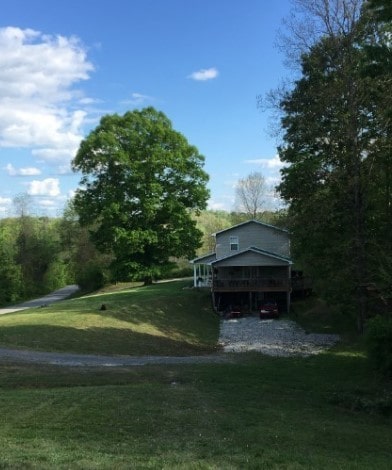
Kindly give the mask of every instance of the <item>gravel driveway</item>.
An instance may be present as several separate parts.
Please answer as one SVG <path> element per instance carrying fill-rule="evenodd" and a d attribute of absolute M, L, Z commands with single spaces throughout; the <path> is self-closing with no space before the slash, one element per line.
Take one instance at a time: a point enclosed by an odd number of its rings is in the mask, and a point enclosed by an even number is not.
<path fill-rule="evenodd" d="M 261 320 L 255 316 L 250 316 L 237 319 L 223 320 L 221 322 L 220 335 L 219 342 L 225 352 L 240 352 L 255 351 L 274 356 L 289 356 L 294 355 L 307 356 L 317 354 L 330 347 L 340 340 L 338 335 L 316 334 L 308 334 L 293 321 L 285 319 L 273 320 Z"/>

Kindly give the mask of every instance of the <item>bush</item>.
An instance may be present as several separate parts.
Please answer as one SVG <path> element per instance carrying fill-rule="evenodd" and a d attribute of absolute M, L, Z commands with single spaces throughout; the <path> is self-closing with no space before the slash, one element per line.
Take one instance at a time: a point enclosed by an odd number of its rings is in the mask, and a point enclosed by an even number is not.
<path fill-rule="evenodd" d="M 385 317 L 377 316 L 368 321 L 366 336 L 366 345 L 369 359 L 374 368 L 380 372 L 385 376 L 392 379 L 392 317 Z"/>
<path fill-rule="evenodd" d="M 84 292 L 91 292 L 99 289 L 103 287 L 107 281 L 104 270 L 100 264 L 93 261 L 91 261 L 81 268 L 76 277 L 76 282 Z"/>
<path fill-rule="evenodd" d="M 70 278 L 68 270 L 68 265 L 61 260 L 57 259 L 51 263 L 49 267 L 45 273 L 43 282 L 45 291 L 50 292 L 63 287 L 69 283 L 70 283 Z"/>

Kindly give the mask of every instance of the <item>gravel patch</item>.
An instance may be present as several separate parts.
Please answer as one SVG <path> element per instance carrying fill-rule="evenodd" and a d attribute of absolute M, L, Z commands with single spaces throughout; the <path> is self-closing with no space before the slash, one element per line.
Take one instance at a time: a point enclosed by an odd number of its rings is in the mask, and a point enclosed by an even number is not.
<path fill-rule="evenodd" d="M 255 316 L 250 316 L 237 319 L 221 320 L 219 344 L 223 347 L 224 352 L 246 352 L 253 351 L 262 353 L 273 356 L 292 356 L 294 355 L 305 356 L 315 355 L 332 346 L 340 340 L 339 335 L 325 334 L 308 334 L 297 324 L 293 321 L 285 319 L 261 320 Z"/>

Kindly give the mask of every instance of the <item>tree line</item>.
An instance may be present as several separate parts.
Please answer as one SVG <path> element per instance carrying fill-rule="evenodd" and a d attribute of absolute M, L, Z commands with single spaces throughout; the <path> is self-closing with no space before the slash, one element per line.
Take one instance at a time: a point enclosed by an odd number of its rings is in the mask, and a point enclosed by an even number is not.
<path fill-rule="evenodd" d="M 68 284 L 79 284 L 85 292 L 97 289 L 110 282 L 117 282 L 110 268 L 115 255 L 113 252 L 100 252 L 90 238 L 90 226 L 80 226 L 78 215 L 71 201 L 61 217 L 55 218 L 33 216 L 25 210 L 17 216 L 0 219 L 0 306 L 6 305 L 45 294 Z M 204 210 L 197 215 L 192 215 L 201 234 L 200 246 L 194 255 L 208 252 L 213 250 L 211 234 L 247 219 L 247 213 Z M 158 278 L 180 275 L 191 275 L 188 257 L 173 256 L 167 269 L 161 271 Z M 127 280 L 144 280 L 143 273 L 135 273 L 126 277 Z M 270 221 L 274 218 L 279 218 L 279 214 L 264 213 L 265 221 Z"/>

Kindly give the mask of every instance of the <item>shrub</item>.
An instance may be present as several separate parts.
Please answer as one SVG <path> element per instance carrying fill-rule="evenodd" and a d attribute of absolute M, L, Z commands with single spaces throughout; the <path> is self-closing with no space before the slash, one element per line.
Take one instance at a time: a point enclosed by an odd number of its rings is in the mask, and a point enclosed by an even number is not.
<path fill-rule="evenodd" d="M 61 260 L 55 259 L 49 266 L 47 270 L 44 275 L 43 284 L 46 292 L 50 292 L 65 286 L 70 282 L 70 276 L 68 271 L 68 265 Z"/>
<path fill-rule="evenodd" d="M 76 277 L 76 282 L 84 292 L 89 292 L 97 290 L 103 287 L 107 281 L 104 270 L 100 264 L 93 261 L 91 261 L 81 268 Z"/>
<path fill-rule="evenodd" d="M 387 317 L 377 316 L 368 321 L 366 336 L 366 345 L 369 359 L 374 368 L 380 372 L 385 376 L 392 379 L 392 317 Z"/>

